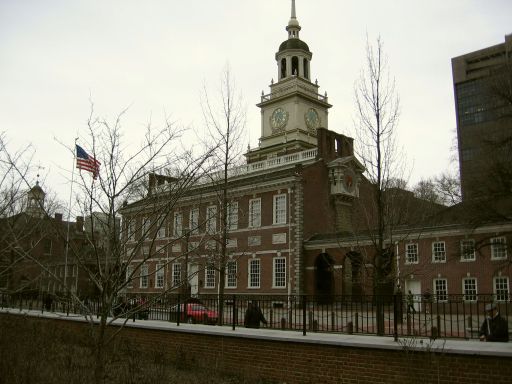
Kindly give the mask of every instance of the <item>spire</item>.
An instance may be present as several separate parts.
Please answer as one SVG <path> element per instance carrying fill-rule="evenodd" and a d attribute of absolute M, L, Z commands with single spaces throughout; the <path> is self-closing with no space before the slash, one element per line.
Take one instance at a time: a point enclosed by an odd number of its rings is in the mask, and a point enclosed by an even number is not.
<path fill-rule="evenodd" d="M 301 28 L 298 21 L 296 17 L 296 13 L 295 0 L 292 0 L 291 7 L 291 17 L 286 28 L 288 32 L 288 37 L 289 39 L 294 38 L 299 38 L 299 32 Z"/>

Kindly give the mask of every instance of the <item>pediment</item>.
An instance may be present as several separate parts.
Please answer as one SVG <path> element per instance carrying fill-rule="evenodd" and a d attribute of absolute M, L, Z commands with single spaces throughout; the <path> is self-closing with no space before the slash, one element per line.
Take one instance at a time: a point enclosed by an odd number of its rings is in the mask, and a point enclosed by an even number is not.
<path fill-rule="evenodd" d="M 357 173 L 362 173 L 366 170 L 364 166 L 355 156 L 347 156 L 338 158 L 328 163 L 328 168 L 331 169 L 335 168 L 350 169 Z"/>

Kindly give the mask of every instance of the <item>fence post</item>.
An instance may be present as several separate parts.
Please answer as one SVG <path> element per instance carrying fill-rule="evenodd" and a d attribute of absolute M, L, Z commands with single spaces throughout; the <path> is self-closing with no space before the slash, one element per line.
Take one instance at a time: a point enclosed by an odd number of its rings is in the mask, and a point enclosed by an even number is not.
<path fill-rule="evenodd" d="M 355 317 L 354 321 L 355 325 L 355 331 L 357 334 L 359 327 L 359 316 L 358 312 L 355 312 Z"/>
<path fill-rule="evenodd" d="M 335 331 L 335 313 L 333 310 L 331 313 L 331 330 L 334 331 Z"/>
<path fill-rule="evenodd" d="M 436 336 L 438 339 L 441 335 L 441 318 L 439 314 L 437 316 L 437 331 Z"/>
<path fill-rule="evenodd" d="M 351 321 L 350 320 L 347 324 L 347 333 L 349 334 L 353 334 L 353 322 Z"/>
<path fill-rule="evenodd" d="M 393 302 L 394 306 L 394 312 L 393 310 L 394 316 L 394 340 L 395 342 L 398 341 L 398 320 L 401 315 L 399 312 L 398 304 L 399 306 L 398 299 L 398 295 L 395 293 L 393 297 L 394 298 Z"/>
<path fill-rule="evenodd" d="M 181 311 L 180 294 L 178 294 L 177 307 L 177 326 L 179 326 L 180 325 Z M 186 305 L 184 302 L 184 309 L 186 308 L 185 305 Z"/>
<path fill-rule="evenodd" d="M 303 318 L 302 320 L 303 336 L 306 336 L 306 320 L 307 322 L 306 315 L 306 296 L 304 295 L 302 295 L 302 312 Z"/>
<path fill-rule="evenodd" d="M 235 331 L 235 324 L 237 319 L 236 312 L 237 314 L 236 301 L 236 295 L 233 294 L 233 307 L 232 330 Z"/>

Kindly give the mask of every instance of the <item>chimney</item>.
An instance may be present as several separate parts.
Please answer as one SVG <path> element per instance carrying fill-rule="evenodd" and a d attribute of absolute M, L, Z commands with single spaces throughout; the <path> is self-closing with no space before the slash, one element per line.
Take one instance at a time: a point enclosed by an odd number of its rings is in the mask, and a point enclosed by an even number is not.
<path fill-rule="evenodd" d="M 148 187 L 148 191 L 149 195 L 151 195 L 156 185 L 156 175 L 155 173 L 151 173 L 149 174 Z"/>
<path fill-rule="evenodd" d="M 64 216 L 60 213 L 55 213 L 54 218 L 55 216 L 55 220 L 58 222 L 61 222 L 63 217 Z"/>
<path fill-rule="evenodd" d="M 76 219 L 76 231 L 79 232 L 83 232 L 84 220 L 83 216 L 77 216 Z"/>
<path fill-rule="evenodd" d="M 353 156 L 353 138 L 322 128 L 317 128 L 317 145 L 318 149 L 317 158 L 321 158 L 328 162 L 341 157 Z"/>

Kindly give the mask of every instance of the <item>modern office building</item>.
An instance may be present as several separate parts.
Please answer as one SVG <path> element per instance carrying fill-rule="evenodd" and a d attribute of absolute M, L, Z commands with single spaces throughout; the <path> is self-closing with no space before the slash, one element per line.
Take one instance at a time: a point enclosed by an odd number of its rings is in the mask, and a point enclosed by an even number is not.
<path fill-rule="evenodd" d="M 457 123 L 457 132 L 461 186 L 463 199 L 485 197 L 491 195 L 512 193 L 512 35 L 507 35 L 503 43 L 472 52 L 452 59 L 453 78 Z"/>

